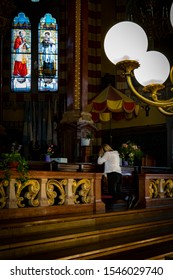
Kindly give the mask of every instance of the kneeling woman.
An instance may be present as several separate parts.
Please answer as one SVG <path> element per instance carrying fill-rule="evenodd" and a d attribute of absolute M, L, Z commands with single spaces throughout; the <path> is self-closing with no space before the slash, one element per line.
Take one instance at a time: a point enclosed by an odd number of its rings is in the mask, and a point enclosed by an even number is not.
<path fill-rule="evenodd" d="M 109 192 L 113 197 L 115 199 L 122 199 L 128 202 L 128 206 L 130 209 L 135 198 L 135 196 L 133 195 L 128 195 L 125 193 L 121 192 L 122 178 L 120 163 L 120 159 L 118 151 L 113 150 L 108 144 L 103 144 L 100 149 L 99 154 L 99 156 L 97 162 L 99 164 L 104 164 L 104 172 L 107 177 L 108 183 L 108 188 Z"/>

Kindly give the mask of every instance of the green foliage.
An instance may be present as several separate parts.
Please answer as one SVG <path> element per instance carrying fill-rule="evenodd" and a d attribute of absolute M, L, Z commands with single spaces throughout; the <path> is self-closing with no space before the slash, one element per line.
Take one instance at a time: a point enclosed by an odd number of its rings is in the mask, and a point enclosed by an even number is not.
<path fill-rule="evenodd" d="M 20 180 L 22 182 L 26 181 L 27 179 L 29 168 L 28 161 L 26 161 L 24 157 L 21 156 L 20 151 L 22 146 L 15 143 L 12 143 L 11 153 L 3 153 L 1 154 L 0 169 L 5 171 L 4 175 L 5 179 L 10 180 L 11 172 L 10 163 L 14 162 L 18 162 L 17 163 L 16 171 L 17 170 L 19 174 L 19 177 L 15 179 L 18 180 Z"/>
<path fill-rule="evenodd" d="M 93 134 L 90 132 L 89 131 L 86 135 L 86 138 L 89 139 L 93 139 Z"/>

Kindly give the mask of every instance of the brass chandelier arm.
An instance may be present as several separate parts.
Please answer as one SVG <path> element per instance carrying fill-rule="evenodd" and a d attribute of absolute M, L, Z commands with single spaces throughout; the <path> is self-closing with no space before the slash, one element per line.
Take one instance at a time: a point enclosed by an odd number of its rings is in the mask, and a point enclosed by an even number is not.
<path fill-rule="evenodd" d="M 157 107 L 158 110 L 165 115 L 169 116 L 173 116 L 173 106 L 167 107 L 168 109 L 168 111 L 162 107 Z"/>
<path fill-rule="evenodd" d="M 127 72 L 129 73 L 124 74 L 126 75 L 126 79 L 129 87 L 132 91 L 137 97 L 139 99 L 145 103 L 148 104 L 152 106 L 159 107 L 166 107 L 164 106 L 172 107 L 173 105 L 173 98 L 166 100 L 162 101 L 157 99 L 157 89 L 150 89 L 151 93 L 151 98 L 152 96 L 153 100 L 151 100 L 147 98 L 142 95 L 134 88 L 131 77 L 131 73 Z"/>
<path fill-rule="evenodd" d="M 152 95 L 151 96 L 152 99 L 147 98 L 137 91 L 133 85 L 132 80 L 133 71 L 139 67 L 140 66 L 138 62 L 134 60 L 125 60 L 117 63 L 116 66 L 117 68 L 125 73 L 127 83 L 133 94 L 140 100 L 144 103 L 155 107 L 163 114 L 168 116 L 172 116 L 173 114 L 173 98 L 172 98 L 165 100 L 158 100 L 159 89 L 160 91 L 166 87 L 162 84 L 150 84 L 146 86 L 143 87 L 143 92 L 148 92 Z M 170 73 L 170 79 L 173 85 L 173 68 L 172 66 Z"/>

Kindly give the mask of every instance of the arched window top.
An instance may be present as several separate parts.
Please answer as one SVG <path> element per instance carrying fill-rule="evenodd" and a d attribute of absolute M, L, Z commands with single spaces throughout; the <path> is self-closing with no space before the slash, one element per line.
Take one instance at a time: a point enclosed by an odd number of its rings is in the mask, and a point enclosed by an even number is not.
<path fill-rule="evenodd" d="M 58 25 L 57 25 L 55 17 L 54 19 L 50 13 L 46 13 L 48 14 L 44 14 L 46 15 L 40 19 L 40 22 L 38 27 L 40 28 L 38 29 L 46 29 L 57 30 Z"/>
<path fill-rule="evenodd" d="M 25 16 L 26 15 L 22 12 L 21 12 L 17 15 L 19 16 L 14 17 L 13 23 L 12 24 L 12 28 L 16 28 L 31 29 L 31 26 L 29 18 Z"/>

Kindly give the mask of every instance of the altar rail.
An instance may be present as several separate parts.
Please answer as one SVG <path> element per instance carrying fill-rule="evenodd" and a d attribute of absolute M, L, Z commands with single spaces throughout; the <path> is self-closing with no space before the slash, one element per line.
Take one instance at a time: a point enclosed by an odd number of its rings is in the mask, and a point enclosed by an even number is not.
<path fill-rule="evenodd" d="M 140 174 L 138 175 L 139 181 L 139 205 L 142 207 L 147 207 L 145 208 L 152 207 L 168 206 L 173 206 L 173 174 Z"/>
<path fill-rule="evenodd" d="M 0 218 L 3 218 L 2 210 L 11 210 L 10 215 L 13 216 L 14 207 L 15 208 L 21 211 L 15 211 L 15 215 L 23 217 L 29 214 L 30 216 L 41 215 L 48 213 L 49 215 L 55 213 L 59 214 L 76 213 L 88 212 L 95 213 L 105 213 L 105 205 L 101 200 L 101 183 L 102 173 L 67 172 L 49 171 L 30 171 L 28 180 L 23 183 L 15 179 L 19 177 L 18 171 L 12 171 L 11 174 L 10 181 L 5 180 L 3 170 L 0 173 Z"/>

